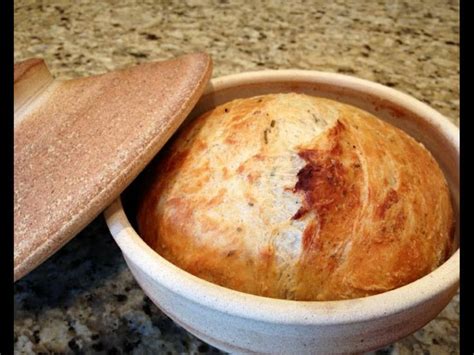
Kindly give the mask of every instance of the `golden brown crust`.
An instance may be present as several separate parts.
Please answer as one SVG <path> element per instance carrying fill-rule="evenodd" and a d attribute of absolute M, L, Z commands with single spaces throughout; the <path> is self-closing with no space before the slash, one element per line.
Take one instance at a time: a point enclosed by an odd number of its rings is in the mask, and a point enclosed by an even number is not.
<path fill-rule="evenodd" d="M 153 168 L 153 184 L 146 192 L 138 212 L 139 232 L 148 243 L 163 256 L 182 268 L 200 277 L 230 288 L 264 296 L 302 300 L 330 300 L 361 297 L 389 290 L 406 284 L 426 274 L 442 263 L 451 251 L 453 216 L 447 184 L 439 167 L 429 152 L 420 144 L 400 130 L 361 110 L 329 100 L 294 94 L 280 94 L 237 100 L 218 107 L 195 120 L 181 130 Z"/>

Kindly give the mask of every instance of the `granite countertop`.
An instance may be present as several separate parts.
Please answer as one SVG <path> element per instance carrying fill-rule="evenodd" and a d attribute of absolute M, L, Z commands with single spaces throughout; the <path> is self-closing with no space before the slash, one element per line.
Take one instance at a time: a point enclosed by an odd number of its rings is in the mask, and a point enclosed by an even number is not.
<path fill-rule="evenodd" d="M 291 1 L 203 1 L 197 0 L 156 2 L 152 1 L 44 1 L 40 2 L 16 0 L 14 17 L 15 61 L 37 56 L 43 57 L 54 75 L 63 79 L 96 74 L 146 61 L 167 59 L 186 53 L 205 50 L 214 57 L 213 77 L 245 71 L 288 68 L 309 69 L 344 73 L 375 81 L 403 91 L 434 107 L 458 125 L 459 121 L 459 2 L 442 0 L 420 1 Z M 101 215 L 59 252 L 35 270 L 15 284 L 14 344 L 16 353 L 174 353 L 219 353 L 175 324 L 150 302 L 135 282 L 105 224 Z M 438 317 L 416 333 L 376 352 L 382 354 L 459 354 L 459 298 L 457 294 Z"/>

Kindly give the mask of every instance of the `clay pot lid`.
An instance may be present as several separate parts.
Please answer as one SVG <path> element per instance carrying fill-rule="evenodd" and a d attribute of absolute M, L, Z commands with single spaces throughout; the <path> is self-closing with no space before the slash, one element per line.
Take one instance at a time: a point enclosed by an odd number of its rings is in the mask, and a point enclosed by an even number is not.
<path fill-rule="evenodd" d="M 189 114 L 203 92 L 211 76 L 212 64 L 210 57 L 203 53 L 196 53 L 161 62 L 153 62 L 101 75 L 63 81 L 53 79 L 42 59 L 31 59 L 15 65 L 14 80 L 14 280 L 18 280 L 39 265 L 76 235 L 97 216 L 127 187 L 152 159 Z"/>

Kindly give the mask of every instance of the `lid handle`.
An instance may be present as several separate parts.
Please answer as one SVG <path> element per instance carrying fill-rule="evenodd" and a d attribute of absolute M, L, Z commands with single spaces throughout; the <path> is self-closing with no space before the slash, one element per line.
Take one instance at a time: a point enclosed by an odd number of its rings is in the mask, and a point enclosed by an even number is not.
<path fill-rule="evenodd" d="M 15 124 L 17 123 L 16 120 L 17 113 L 21 108 L 25 106 L 44 91 L 48 85 L 52 83 L 54 79 L 47 67 L 43 59 L 39 58 L 33 58 L 14 64 L 14 102 Z"/>

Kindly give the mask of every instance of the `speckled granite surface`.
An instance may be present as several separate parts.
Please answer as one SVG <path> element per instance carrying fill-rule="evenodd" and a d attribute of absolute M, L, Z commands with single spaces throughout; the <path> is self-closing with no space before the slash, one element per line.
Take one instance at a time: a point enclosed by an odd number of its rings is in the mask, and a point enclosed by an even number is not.
<path fill-rule="evenodd" d="M 300 68 L 347 73 L 388 85 L 410 94 L 434 107 L 458 125 L 459 121 L 459 1 L 436 0 L 428 1 L 264 1 L 260 2 L 246 1 L 92 1 L 85 0 L 80 2 L 58 1 L 15 1 L 15 61 L 39 55 L 44 58 L 56 77 L 67 78 L 96 74 L 146 61 L 165 59 L 188 52 L 206 50 L 214 59 L 214 77 L 222 75 L 265 68 Z M 167 353 L 215 353 L 219 352 L 200 341 L 173 323 L 150 302 L 133 279 L 103 220 L 100 216 L 63 249 L 40 267 L 15 284 L 15 349 L 16 353 Z M 457 295 L 440 315 L 418 332 L 378 352 L 386 354 L 459 354 L 459 299 Z"/>

